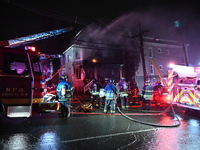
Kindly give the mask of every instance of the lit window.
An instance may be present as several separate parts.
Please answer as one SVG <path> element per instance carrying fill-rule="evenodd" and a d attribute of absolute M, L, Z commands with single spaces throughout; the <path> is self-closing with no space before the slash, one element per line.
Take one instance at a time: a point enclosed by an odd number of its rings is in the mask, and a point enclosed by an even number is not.
<path fill-rule="evenodd" d="M 3 70 L 5 73 L 12 74 L 28 74 L 30 70 L 29 69 L 27 66 L 26 57 L 27 56 L 23 54 L 11 53 L 5 53 L 3 62 L 4 64 Z"/>

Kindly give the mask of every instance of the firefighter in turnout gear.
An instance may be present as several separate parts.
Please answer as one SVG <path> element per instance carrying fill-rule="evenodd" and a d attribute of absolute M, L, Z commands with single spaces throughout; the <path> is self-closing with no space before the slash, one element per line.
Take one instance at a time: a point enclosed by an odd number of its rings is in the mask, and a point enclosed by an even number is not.
<path fill-rule="evenodd" d="M 129 105 L 128 96 L 128 83 L 126 82 L 124 77 L 122 77 L 118 84 L 117 85 L 117 86 L 119 90 L 119 95 L 121 102 L 121 106 L 123 110 L 126 106 L 127 109 Z"/>
<path fill-rule="evenodd" d="M 135 104 L 138 104 L 139 102 L 138 93 L 139 95 L 139 89 L 136 82 L 130 82 L 129 90 L 132 102 Z"/>
<path fill-rule="evenodd" d="M 157 82 L 155 86 L 153 88 L 153 92 L 154 90 L 153 95 L 153 99 L 155 103 L 157 106 L 160 105 L 161 98 L 162 94 L 162 87 L 161 82 Z"/>
<path fill-rule="evenodd" d="M 99 96 L 100 92 L 100 85 L 97 81 L 97 79 L 93 79 L 93 83 L 90 87 L 89 92 L 91 93 L 91 97 L 89 106 L 87 107 L 91 107 L 92 106 L 94 101 L 96 100 L 96 106 L 99 107 L 100 95 Z"/>
<path fill-rule="evenodd" d="M 143 87 L 142 91 L 142 95 L 141 95 L 143 99 L 142 100 L 142 109 L 145 110 L 150 110 L 151 108 L 151 100 L 153 100 L 153 86 L 149 83 L 151 82 L 147 80 L 145 83 L 145 85 Z M 148 107 L 146 107 L 146 102 L 148 105 Z"/>
<path fill-rule="evenodd" d="M 74 90 L 72 86 L 71 86 L 69 82 L 67 82 L 68 76 L 66 75 L 62 75 L 60 79 L 61 80 L 56 89 L 56 93 L 57 95 L 59 103 L 60 101 L 61 107 L 61 113 L 62 117 L 70 117 L 70 106 L 72 95 Z"/>
<path fill-rule="evenodd" d="M 117 88 L 112 82 L 112 80 L 110 80 L 104 89 L 105 100 L 104 113 L 107 113 L 108 112 L 108 108 L 110 105 L 110 111 L 113 115 L 115 113 L 116 105 L 116 101 L 118 93 L 118 89 Z"/>

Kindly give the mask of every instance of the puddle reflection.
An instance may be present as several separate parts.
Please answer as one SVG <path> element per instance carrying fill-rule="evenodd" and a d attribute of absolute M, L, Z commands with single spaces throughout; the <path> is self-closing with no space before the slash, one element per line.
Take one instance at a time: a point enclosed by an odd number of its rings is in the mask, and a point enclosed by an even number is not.
<path fill-rule="evenodd" d="M 12 136 L 9 137 L 8 141 L 4 143 L 4 149 L 5 149 L 16 150 L 14 149 L 19 150 L 24 149 L 28 149 L 29 145 L 29 141 L 30 143 L 28 135 L 21 133 L 20 134 L 16 134 Z"/>

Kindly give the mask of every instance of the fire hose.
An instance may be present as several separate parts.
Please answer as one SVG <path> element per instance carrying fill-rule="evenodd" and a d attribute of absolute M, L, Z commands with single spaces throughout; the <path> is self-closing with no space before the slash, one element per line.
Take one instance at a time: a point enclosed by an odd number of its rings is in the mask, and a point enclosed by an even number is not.
<path fill-rule="evenodd" d="M 135 119 L 132 118 L 128 116 L 120 110 L 119 105 L 116 105 L 116 107 L 118 111 L 122 116 L 131 121 L 147 125 L 159 127 L 177 127 L 181 125 L 181 122 L 177 116 L 175 112 L 171 101 L 170 104 L 164 111 L 163 111 L 158 114 L 159 115 L 161 115 L 167 112 L 171 108 L 172 111 L 175 118 L 177 119 L 178 123 L 173 125 L 168 125 L 156 124 L 142 121 Z M 82 105 L 77 107 L 81 107 L 84 111 L 91 111 L 92 109 L 93 108 L 88 108 L 82 103 L 80 101 L 77 97 L 74 96 L 74 98 Z M 117 98 L 119 97 L 116 97 L 115 101 L 117 102 Z M 75 109 L 77 109 L 76 107 Z"/>
<path fill-rule="evenodd" d="M 142 121 L 134 119 L 128 116 L 121 111 L 118 105 L 116 106 L 118 107 L 116 107 L 119 113 L 126 118 L 134 122 L 135 122 L 147 125 L 159 127 L 177 127 L 181 125 L 181 122 L 177 116 L 175 112 L 173 106 L 171 101 L 170 104 L 162 113 L 159 114 L 163 114 L 166 113 L 171 107 L 174 117 L 177 119 L 178 123 L 173 125 L 167 125 L 155 124 Z"/>

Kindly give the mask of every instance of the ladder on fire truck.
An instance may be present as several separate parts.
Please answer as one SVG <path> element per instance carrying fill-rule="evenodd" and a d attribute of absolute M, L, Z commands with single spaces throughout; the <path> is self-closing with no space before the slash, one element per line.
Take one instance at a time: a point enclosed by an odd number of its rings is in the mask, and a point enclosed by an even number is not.
<path fill-rule="evenodd" d="M 0 41 L 0 47 L 7 47 L 12 48 L 17 47 L 23 45 L 24 45 L 34 42 L 44 39 L 54 36 L 59 35 L 66 32 L 73 30 L 73 27 L 67 27 L 69 28 L 65 28 L 49 31 L 35 34 L 22 37 L 8 40 L 2 41 Z"/>
<path fill-rule="evenodd" d="M 150 60 L 152 64 L 154 67 L 154 68 L 156 71 L 161 81 L 166 88 L 168 86 L 165 80 L 159 70 L 154 60 L 152 59 L 154 58 L 150 58 Z"/>

